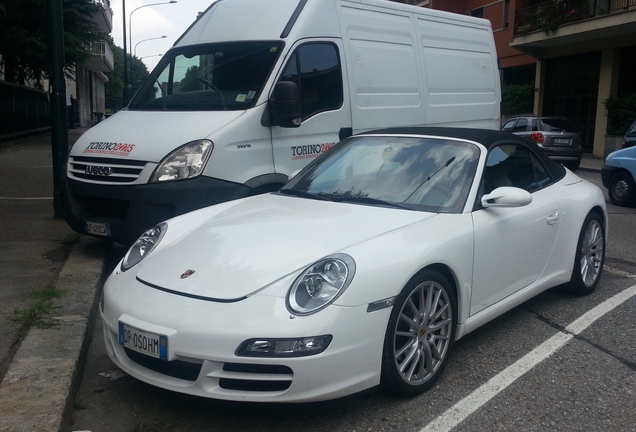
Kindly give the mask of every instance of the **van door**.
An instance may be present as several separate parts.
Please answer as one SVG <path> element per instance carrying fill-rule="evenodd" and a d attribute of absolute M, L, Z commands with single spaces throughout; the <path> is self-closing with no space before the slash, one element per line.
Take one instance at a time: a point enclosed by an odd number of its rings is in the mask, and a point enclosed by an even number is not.
<path fill-rule="evenodd" d="M 302 122 L 299 128 L 272 127 L 272 140 L 274 157 L 275 172 L 288 175 L 304 166 L 344 138 L 351 134 L 351 114 L 349 100 L 343 96 L 348 94 L 343 78 L 342 48 L 340 41 L 326 40 L 300 41 L 289 55 L 278 81 L 293 81 L 298 85 L 302 107 Z"/>

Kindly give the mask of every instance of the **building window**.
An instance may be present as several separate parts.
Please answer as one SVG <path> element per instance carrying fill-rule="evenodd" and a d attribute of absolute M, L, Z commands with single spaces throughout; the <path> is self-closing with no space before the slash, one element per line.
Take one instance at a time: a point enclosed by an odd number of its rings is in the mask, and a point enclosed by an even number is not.
<path fill-rule="evenodd" d="M 470 16 L 481 18 L 485 17 L 484 16 L 484 9 L 483 7 L 479 7 L 481 8 L 474 9 L 468 12 L 467 14 Z"/>

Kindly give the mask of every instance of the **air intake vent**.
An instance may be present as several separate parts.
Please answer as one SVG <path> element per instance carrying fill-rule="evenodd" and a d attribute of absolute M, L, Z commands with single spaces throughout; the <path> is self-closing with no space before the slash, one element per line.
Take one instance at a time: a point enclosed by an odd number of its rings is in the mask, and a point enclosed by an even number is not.
<path fill-rule="evenodd" d="M 142 161 L 86 157 L 70 157 L 68 163 L 68 171 L 69 177 L 79 180 L 89 180 L 103 183 L 118 184 L 135 182 L 144 168 L 146 163 Z"/>

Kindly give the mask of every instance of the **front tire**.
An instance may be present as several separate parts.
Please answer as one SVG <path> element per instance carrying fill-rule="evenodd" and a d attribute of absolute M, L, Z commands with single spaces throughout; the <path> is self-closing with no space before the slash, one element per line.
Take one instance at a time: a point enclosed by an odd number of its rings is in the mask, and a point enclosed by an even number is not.
<path fill-rule="evenodd" d="M 436 382 L 446 366 L 454 341 L 457 322 L 457 308 L 456 295 L 449 282 L 442 274 L 431 270 L 425 270 L 417 275 L 407 284 L 398 297 L 392 311 L 385 335 L 381 381 L 381 386 L 386 390 L 404 396 L 413 396 L 425 392 Z"/>
<path fill-rule="evenodd" d="M 618 171 L 611 179 L 608 191 L 611 202 L 615 205 L 622 206 L 631 206 L 636 200 L 636 186 L 633 179 L 629 173 L 622 171 Z"/>
<path fill-rule="evenodd" d="M 590 212 L 584 221 L 578 240 L 573 271 L 567 291 L 579 295 L 587 295 L 592 293 L 598 285 L 600 278 L 604 262 L 605 250 L 605 233 L 602 218 L 596 213 Z"/>

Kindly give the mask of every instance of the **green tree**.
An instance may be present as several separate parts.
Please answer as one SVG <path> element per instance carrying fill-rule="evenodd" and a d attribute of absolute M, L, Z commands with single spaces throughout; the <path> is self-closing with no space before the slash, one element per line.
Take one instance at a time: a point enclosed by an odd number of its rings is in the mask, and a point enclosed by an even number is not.
<path fill-rule="evenodd" d="M 607 135 L 621 135 L 625 134 L 629 127 L 636 119 L 636 93 L 628 93 L 613 97 L 610 97 L 604 101 L 608 114 L 607 113 L 608 118 Z"/>
<path fill-rule="evenodd" d="M 105 102 L 107 112 L 115 112 L 123 108 L 123 95 L 124 83 L 123 62 L 124 58 L 123 49 L 115 45 L 111 36 L 105 38 L 108 42 L 113 53 L 115 66 L 114 71 L 108 74 L 109 81 L 105 85 Z M 133 57 L 130 65 L 132 68 L 132 90 L 136 91 L 149 74 L 145 65 L 138 57 Z"/>
<path fill-rule="evenodd" d="M 525 85 L 504 85 L 502 88 L 502 114 L 506 116 L 533 112 L 534 96 L 534 86 L 530 84 Z"/>
<path fill-rule="evenodd" d="M 187 69 L 183 79 L 181 80 L 180 87 L 180 92 L 187 92 L 192 91 L 201 90 L 203 86 L 199 78 L 200 76 L 199 66 L 193 65 Z"/>
<path fill-rule="evenodd" d="M 48 32 L 49 24 L 46 12 L 46 0 L 4 0 L 0 5 L 0 54 L 2 59 L 0 64 L 3 68 L 5 80 L 21 84 L 30 79 L 37 83 L 49 74 L 49 43 Z M 100 6 L 91 0 L 62 0 L 64 34 L 65 56 L 66 67 L 80 63 L 88 58 L 87 43 L 103 39 L 103 35 L 99 33 L 91 17 L 100 10 Z"/>

